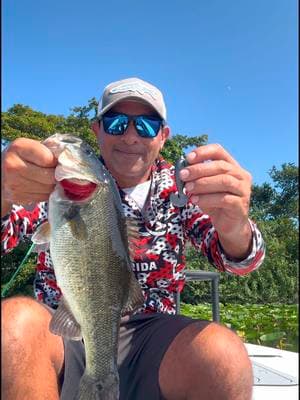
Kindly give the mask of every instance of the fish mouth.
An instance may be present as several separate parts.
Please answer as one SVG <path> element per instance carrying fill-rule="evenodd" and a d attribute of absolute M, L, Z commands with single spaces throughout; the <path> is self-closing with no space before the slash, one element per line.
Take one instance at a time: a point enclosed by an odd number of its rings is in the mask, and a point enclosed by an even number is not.
<path fill-rule="evenodd" d="M 85 180 L 75 179 L 64 179 L 60 181 L 60 185 L 61 185 L 64 191 L 65 196 L 69 199 L 75 201 L 81 201 L 90 198 L 95 191 L 97 187 L 97 184 L 93 182 Z"/>

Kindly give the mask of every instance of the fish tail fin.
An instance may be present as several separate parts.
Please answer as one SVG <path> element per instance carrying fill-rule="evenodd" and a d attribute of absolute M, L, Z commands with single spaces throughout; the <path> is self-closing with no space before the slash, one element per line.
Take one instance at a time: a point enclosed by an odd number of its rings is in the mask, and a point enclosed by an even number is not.
<path fill-rule="evenodd" d="M 107 376 L 104 380 L 98 380 L 92 377 L 85 373 L 84 374 L 80 381 L 78 393 L 76 399 L 77 400 L 119 400 L 119 378 L 117 374 L 111 374 Z"/>

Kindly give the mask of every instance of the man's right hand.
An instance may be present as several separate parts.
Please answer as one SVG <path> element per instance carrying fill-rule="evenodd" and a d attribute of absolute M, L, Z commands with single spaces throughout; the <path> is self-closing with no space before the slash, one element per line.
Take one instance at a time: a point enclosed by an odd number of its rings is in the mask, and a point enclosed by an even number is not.
<path fill-rule="evenodd" d="M 25 138 L 18 138 L 10 144 L 6 151 L 2 155 L 2 184 L 1 207 L 1 216 L 6 215 L 11 209 L 12 204 L 18 204 L 24 206 L 37 203 L 41 201 L 47 201 L 51 192 L 53 191 L 55 184 L 55 178 L 54 174 L 57 160 L 51 151 L 45 146 L 38 141 Z"/>

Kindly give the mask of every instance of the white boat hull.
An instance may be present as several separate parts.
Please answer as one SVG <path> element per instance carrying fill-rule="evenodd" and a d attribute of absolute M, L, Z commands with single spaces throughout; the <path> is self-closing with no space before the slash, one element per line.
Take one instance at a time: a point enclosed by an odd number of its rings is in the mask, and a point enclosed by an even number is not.
<path fill-rule="evenodd" d="M 299 398 L 298 367 L 298 362 L 299 354 L 297 353 L 273 348 L 250 344 L 246 343 L 245 345 L 251 360 L 253 364 L 254 376 L 253 396 L 252 400 L 295 400 Z"/>

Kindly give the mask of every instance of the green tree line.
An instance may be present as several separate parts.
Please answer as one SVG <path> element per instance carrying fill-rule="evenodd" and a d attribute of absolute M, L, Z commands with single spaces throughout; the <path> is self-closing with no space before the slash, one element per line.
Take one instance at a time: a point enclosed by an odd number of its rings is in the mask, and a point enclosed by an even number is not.
<path fill-rule="evenodd" d="M 290 304 L 298 303 L 298 278 L 298 167 L 292 163 L 285 163 L 279 168 L 272 166 L 269 172 L 272 184 L 253 185 L 252 191 L 250 216 L 258 225 L 266 242 L 267 250 L 265 261 L 259 269 L 244 277 L 236 276 L 225 273 L 220 274 L 220 302 L 225 303 L 286 303 Z M 95 136 L 90 127 L 91 123 L 96 117 L 97 103 L 96 98 L 91 98 L 87 105 L 71 108 L 69 116 L 46 114 L 35 110 L 25 105 L 17 104 L 2 113 L 2 137 L 9 140 L 13 140 L 20 137 L 42 140 L 56 132 L 76 134 L 86 141 L 99 153 Z M 202 135 L 191 137 L 181 134 L 175 134 L 167 142 L 161 154 L 168 160 L 174 162 L 188 148 L 202 145 L 207 143 L 207 135 Z M 34 275 L 36 255 L 32 253 L 29 258 L 9 289 L 7 295 L 22 293 L 32 295 L 32 286 Z M 2 257 L 2 289 L 7 283 L 22 261 L 30 246 L 30 241 L 25 241 L 14 251 Z M 210 285 L 206 282 L 188 283 L 181 298 L 184 302 L 193 304 L 210 301 Z M 187 269 L 213 270 L 212 266 L 190 246 L 187 251 Z"/>

